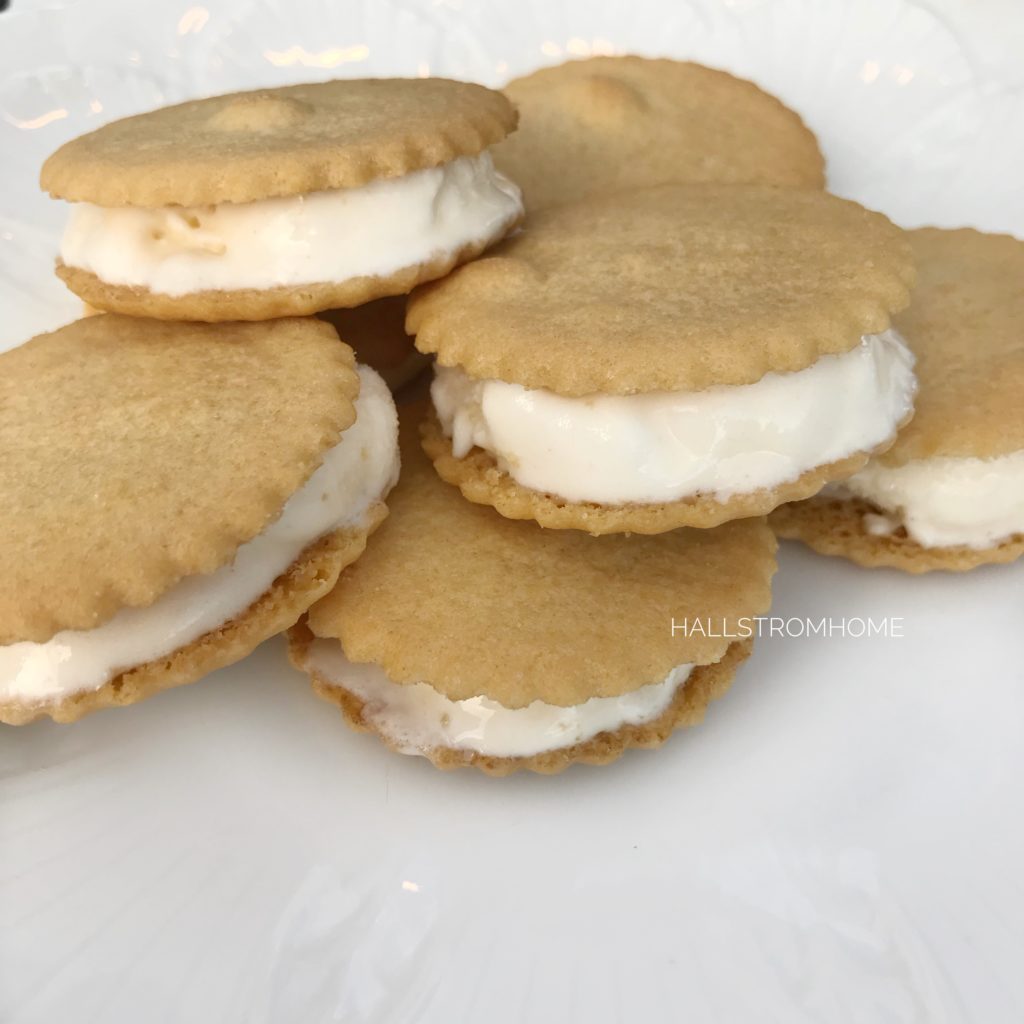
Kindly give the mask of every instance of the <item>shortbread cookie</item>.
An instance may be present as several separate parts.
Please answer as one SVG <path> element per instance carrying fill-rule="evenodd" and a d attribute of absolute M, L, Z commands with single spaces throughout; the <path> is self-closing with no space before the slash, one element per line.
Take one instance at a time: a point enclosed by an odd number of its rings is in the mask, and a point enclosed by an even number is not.
<path fill-rule="evenodd" d="M 423 756 L 443 771 L 472 766 L 496 778 L 522 770 L 554 775 L 574 763 L 604 765 L 616 760 L 629 748 L 659 748 L 676 729 L 700 725 L 710 702 L 722 696 L 731 686 L 736 669 L 749 655 L 753 645 L 750 639 L 733 641 L 719 662 L 694 667 L 665 704 L 663 694 L 651 693 L 651 707 L 643 708 L 645 694 L 636 694 L 637 721 L 622 707 L 628 699 L 596 698 L 580 706 L 565 708 L 539 703 L 515 712 L 483 697 L 454 703 L 423 683 L 402 692 L 371 667 L 349 663 L 339 647 L 317 639 L 302 621 L 289 631 L 289 648 L 293 664 L 310 675 L 316 695 L 339 706 L 348 724 L 357 731 L 374 732 L 393 752 Z M 525 755 L 480 753 L 488 748 L 486 734 L 473 736 L 469 745 L 449 745 L 458 730 L 466 727 L 478 733 L 483 719 L 492 731 L 519 729 L 528 736 L 548 729 L 567 738 L 568 744 Z M 593 733 L 595 723 L 603 727 Z"/>
<path fill-rule="evenodd" d="M 154 689 L 192 681 L 204 672 L 235 660 L 294 621 L 362 550 L 367 535 L 383 517 L 385 497 L 397 474 L 396 416 L 388 388 L 372 369 L 355 367 L 351 352 L 327 325 L 312 319 L 224 325 L 172 324 L 109 315 L 90 317 L 0 356 L 0 514 L 0 720 L 19 723 L 44 714 L 67 721 L 95 707 L 130 702 Z"/>
<path fill-rule="evenodd" d="M 596 502 L 569 501 L 549 492 L 541 492 L 519 484 L 508 472 L 503 471 L 492 453 L 476 446 L 461 458 L 454 457 L 451 438 L 445 435 L 436 414 L 431 412 L 421 426 L 423 447 L 441 478 L 459 488 L 469 501 L 492 506 L 502 515 L 512 519 L 532 519 L 548 529 L 580 529 L 597 536 L 610 533 L 658 534 L 682 526 L 710 527 L 734 520 L 764 514 L 765 508 L 774 508 L 789 500 L 789 495 L 815 493 L 831 480 L 843 479 L 864 465 L 867 455 L 861 453 L 805 471 L 794 479 L 754 491 L 734 494 L 724 499 L 701 493 L 685 499 L 660 503 L 603 505 Z"/>
<path fill-rule="evenodd" d="M 509 82 L 504 91 L 520 110 L 520 129 L 495 149 L 496 164 L 522 187 L 530 211 L 625 189 L 675 182 L 763 183 L 821 188 L 824 184 L 824 162 L 815 138 L 796 113 L 750 82 L 697 64 L 626 56 L 572 61 Z"/>
<path fill-rule="evenodd" d="M 354 350 L 357 360 L 379 372 L 393 392 L 397 392 L 424 370 L 429 363 L 429 359 L 417 350 L 404 327 L 406 300 L 402 297 L 389 297 L 349 309 L 334 309 L 319 314 L 320 318 L 332 324 L 338 332 L 340 338 Z"/>
<path fill-rule="evenodd" d="M 629 746 L 659 744 L 675 726 L 697 722 L 708 702 L 727 687 L 735 666 L 749 652 L 750 622 L 768 608 L 776 547 L 763 519 L 751 519 L 710 530 L 682 530 L 651 537 L 588 537 L 573 531 L 543 531 L 531 523 L 513 522 L 468 501 L 438 479 L 416 442 L 415 421 L 404 424 L 402 479 L 389 500 L 392 513 L 360 561 L 343 572 L 335 589 L 310 609 L 307 628 L 291 632 L 294 663 L 312 674 L 319 693 L 341 704 L 350 720 L 376 732 L 394 749 L 426 756 L 444 768 L 471 763 L 497 774 L 521 768 L 555 772 L 575 760 L 605 762 Z"/>
<path fill-rule="evenodd" d="M 883 512 L 877 504 L 840 492 L 782 506 L 771 514 L 770 523 L 780 537 L 800 540 L 821 554 L 844 557 L 864 567 L 891 567 L 915 574 L 938 570 L 967 571 L 983 565 L 1013 562 L 1024 553 L 1024 529 L 1003 540 L 982 548 L 959 544 L 926 547 L 910 536 L 898 517 Z"/>
<path fill-rule="evenodd" d="M 543 211 L 493 254 L 412 295 L 406 324 L 421 351 L 438 354 L 432 394 L 439 426 L 427 424 L 426 445 L 439 473 L 473 501 L 487 503 L 512 518 L 534 518 L 544 526 L 606 532 L 657 532 L 685 525 L 705 527 L 769 511 L 783 502 L 814 494 L 828 481 L 848 476 L 889 444 L 913 410 L 912 356 L 890 324 L 890 314 L 906 305 L 914 269 L 903 234 L 884 217 L 822 192 L 761 186 L 669 185 Z"/>
<path fill-rule="evenodd" d="M 1024 553 L 1024 309 L 1024 243 L 1007 235 L 992 235 L 970 230 L 921 229 L 909 233 L 921 274 L 911 307 L 896 320 L 917 354 L 920 385 L 916 415 L 891 448 L 841 484 L 834 485 L 816 499 L 778 509 L 772 523 L 781 535 L 802 540 L 823 553 L 844 556 L 866 566 L 892 566 L 912 573 L 938 569 L 962 571 L 987 563 L 1009 562 Z"/>
<path fill-rule="evenodd" d="M 493 166 L 489 148 L 515 127 L 516 113 L 506 97 L 480 86 L 437 79 L 366 79 L 299 85 L 197 100 L 114 122 L 62 146 L 44 164 L 40 183 L 51 195 L 74 203 L 56 270 L 74 292 L 98 309 L 163 319 L 257 320 L 359 305 L 380 297 L 407 293 L 416 284 L 438 278 L 501 238 L 522 216 L 520 190 Z"/>
<path fill-rule="evenodd" d="M 97 688 L 74 689 L 64 696 L 43 700 L 28 700 L 24 694 L 10 698 L 11 688 L 0 686 L 0 723 L 23 725 L 45 714 L 59 722 L 74 722 L 91 711 L 132 704 L 166 689 L 194 682 L 215 670 L 241 660 L 264 641 L 293 625 L 309 606 L 332 589 L 342 569 L 362 554 L 368 538 L 384 519 L 388 510 L 381 500 L 368 505 L 363 523 L 335 530 L 310 546 L 249 606 L 229 620 L 168 654 L 119 672 Z M 5 664 L 5 648 L 0 647 L 0 666 Z M 47 645 L 32 645 L 42 650 Z"/>

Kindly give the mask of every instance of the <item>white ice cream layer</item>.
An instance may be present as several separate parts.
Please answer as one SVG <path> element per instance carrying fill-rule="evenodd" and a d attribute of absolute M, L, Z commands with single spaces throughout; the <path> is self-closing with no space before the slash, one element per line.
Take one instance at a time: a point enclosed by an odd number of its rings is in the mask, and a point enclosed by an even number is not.
<path fill-rule="evenodd" d="M 673 669 L 664 681 L 644 686 L 620 697 L 595 697 L 580 705 L 561 707 L 536 701 L 524 708 L 512 709 L 484 696 L 453 701 L 425 683 L 399 684 L 390 680 L 378 665 L 350 663 L 336 640 L 313 640 L 305 666 L 329 682 L 354 694 L 364 702 L 363 719 L 399 750 L 407 754 L 422 754 L 437 747 L 464 750 L 495 757 L 526 757 L 584 742 L 605 731 L 613 731 L 625 725 L 647 723 L 661 716 L 694 668 L 687 664 Z"/>
<path fill-rule="evenodd" d="M 255 538 L 239 547 L 233 562 L 208 575 L 191 576 L 180 581 L 147 608 L 124 608 L 111 619 L 90 631 L 63 631 L 44 643 L 21 642 L 0 647 L 0 700 L 41 701 L 98 688 L 121 671 L 168 655 L 236 617 L 256 601 L 311 543 L 336 528 L 361 523 L 370 505 L 392 487 L 398 475 L 397 415 L 389 389 L 373 370 L 361 366 L 356 422 L 343 433 L 341 441 L 326 453 L 320 467 L 286 503 L 280 517 Z"/>
<path fill-rule="evenodd" d="M 385 276 L 478 241 L 489 244 L 501 237 L 523 209 L 519 188 L 496 170 L 487 150 L 474 157 L 460 157 L 446 164 L 358 187 L 243 203 L 191 208 L 101 207 L 86 203 L 74 203 L 61 246 L 61 258 L 67 266 L 85 269 L 109 284 L 141 287 L 172 297 L 205 290 L 257 289 L 341 281 L 366 276 Z"/>
<path fill-rule="evenodd" d="M 895 330 L 864 337 L 858 347 L 844 354 L 824 356 L 806 369 L 790 373 L 769 373 L 755 383 L 742 386 L 715 386 L 701 391 L 573 398 L 501 381 L 473 379 L 459 368 L 438 367 L 431 394 L 443 429 L 452 438 L 455 457 L 462 457 L 475 445 L 494 455 L 500 467 L 523 486 L 570 500 L 610 504 L 671 502 L 703 492 L 721 500 L 793 480 L 809 469 L 873 448 L 890 438 L 911 409 L 916 386 L 911 353 Z"/>
<path fill-rule="evenodd" d="M 830 496 L 857 496 L 877 506 L 885 514 L 872 517 L 869 523 L 870 531 L 877 534 L 892 533 L 902 525 L 910 538 L 923 547 L 964 546 L 979 549 L 989 549 L 1017 534 L 1024 534 L 1024 451 L 989 459 L 939 457 L 912 461 L 893 468 L 872 461 L 862 470 L 842 483 L 830 485 L 825 492 Z"/>

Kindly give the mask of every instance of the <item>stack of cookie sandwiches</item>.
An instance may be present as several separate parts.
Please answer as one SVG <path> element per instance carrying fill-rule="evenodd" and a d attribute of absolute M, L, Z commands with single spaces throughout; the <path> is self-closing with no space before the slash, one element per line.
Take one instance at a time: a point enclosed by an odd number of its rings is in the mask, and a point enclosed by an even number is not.
<path fill-rule="evenodd" d="M 219 326 L 131 318 L 113 314 L 84 319 L 0 356 L 0 429 L 5 455 L 0 472 L 3 589 L 0 599 L 0 720 L 19 725 L 43 714 L 68 722 L 96 708 L 132 703 L 160 689 L 187 683 L 246 655 L 263 640 L 287 627 L 335 582 L 341 569 L 357 557 L 386 513 L 383 501 L 398 472 L 394 407 L 388 390 L 372 371 L 360 370 L 329 326 L 309 317 Z"/>
<path fill-rule="evenodd" d="M 821 189 L 825 186 L 824 163 L 816 138 L 796 113 L 751 82 L 695 63 L 627 56 L 570 61 L 509 82 L 503 90 L 519 110 L 519 130 L 495 148 L 495 162 L 521 186 L 530 211 L 627 189 L 674 182 L 760 183 Z"/>
<path fill-rule="evenodd" d="M 516 113 L 505 96 L 479 86 L 438 80 L 369 80 L 283 88 L 199 100 L 116 122 L 66 144 L 43 165 L 42 186 L 72 205 L 56 271 L 96 314 L 0 355 L 0 565 L 6 586 L 0 599 L 0 720 L 18 725 L 43 715 L 68 722 L 95 708 L 132 703 L 159 689 L 188 683 L 251 652 L 259 642 L 291 626 L 362 552 L 382 519 L 399 470 L 397 414 L 389 389 L 375 369 L 358 363 L 345 338 L 352 337 L 399 382 L 409 373 L 402 295 L 477 255 L 508 232 L 523 215 L 519 190 L 493 167 L 489 148 L 515 127 Z M 332 310 L 329 323 L 312 315 Z"/>
<path fill-rule="evenodd" d="M 408 321 L 420 349 L 437 354 L 432 411 L 423 440 L 439 474 L 471 500 L 491 505 L 504 515 L 597 534 L 613 532 L 657 533 L 680 526 L 709 527 L 738 518 L 766 514 L 783 502 L 812 495 L 830 481 L 848 476 L 894 442 L 897 430 L 913 414 L 913 357 L 891 323 L 891 313 L 906 306 L 914 271 L 909 245 L 887 218 L 820 191 L 739 185 L 663 185 L 542 211 L 491 256 L 413 294 Z"/>
<path fill-rule="evenodd" d="M 493 166 L 490 148 L 516 127 L 516 113 L 508 98 L 480 86 L 440 79 L 339 81 L 234 94 L 186 103 L 118 121 L 63 146 L 43 165 L 42 184 L 53 196 L 73 202 L 56 271 L 74 292 L 96 309 L 154 318 L 216 322 L 321 314 L 358 342 L 357 356 L 400 384 L 422 365 L 401 328 L 405 296 L 414 285 L 440 277 L 505 235 L 523 216 L 520 190 Z M 372 304 L 365 315 L 339 312 Z"/>
<path fill-rule="evenodd" d="M 1015 238 L 969 230 L 920 229 L 908 233 L 920 271 L 911 307 L 896 320 L 915 348 L 920 386 L 916 415 L 892 447 L 843 482 L 826 487 L 815 499 L 783 506 L 771 518 L 779 535 L 802 540 L 821 553 L 843 556 L 867 567 L 886 566 L 917 574 L 931 570 L 965 571 L 984 564 L 1009 562 L 1024 555 L 1024 243 Z"/>
<path fill-rule="evenodd" d="M 770 520 L 779 535 L 802 540 L 820 552 L 847 557 L 865 566 L 886 566 L 916 573 L 937 569 L 956 571 L 1017 559 L 1024 551 L 1024 443 L 1021 395 L 1024 366 L 1019 324 L 1024 313 L 1024 245 L 1017 239 L 966 229 L 955 231 L 926 228 L 906 233 L 921 277 L 907 309 L 897 314 L 895 326 L 918 360 L 917 416 L 905 421 L 897 442 L 849 476 L 849 465 L 833 468 L 836 478 L 811 499 L 782 505 Z M 580 61 L 541 70 L 504 87 L 520 110 L 520 131 L 496 148 L 497 165 L 515 175 L 532 207 L 549 207 L 628 188 L 672 181 L 758 182 L 821 188 L 825 179 L 814 141 L 797 116 L 752 85 L 697 65 L 626 57 Z M 470 469 L 444 462 L 448 472 L 472 489 Z M 834 429 L 842 413 L 840 406 L 821 433 Z"/>
<path fill-rule="evenodd" d="M 295 665 L 310 674 L 317 694 L 338 705 L 354 728 L 372 731 L 396 752 L 425 756 L 440 768 L 473 766 L 498 776 L 523 769 L 552 774 L 575 762 L 604 764 L 631 748 L 659 746 L 675 729 L 699 723 L 709 702 L 724 693 L 752 646 L 741 625 L 768 609 L 777 542 L 762 519 L 749 518 L 710 530 L 679 530 L 643 537 L 616 535 L 593 538 L 577 530 L 542 530 L 536 523 L 516 522 L 468 501 L 436 475 L 420 444 L 422 408 L 403 408 L 401 480 L 389 499 L 391 514 L 365 554 L 290 633 L 290 652 Z M 708 616 L 715 628 L 690 631 L 684 617 Z"/>
<path fill-rule="evenodd" d="M 508 84 L 506 94 L 441 79 L 333 81 L 198 100 L 114 123 L 61 147 L 43 166 L 43 188 L 72 204 L 56 272 L 98 314 L 0 355 L 0 570 L 0 720 L 19 724 L 44 714 L 63 721 L 198 678 L 287 629 L 292 660 L 354 726 L 439 766 L 553 773 L 575 762 L 604 763 L 698 721 L 750 653 L 756 619 L 769 609 L 778 530 L 830 554 L 916 571 L 1010 560 L 1024 552 L 1023 244 L 970 231 L 900 231 L 883 216 L 826 193 L 821 152 L 801 118 L 752 84 L 690 63 L 604 57 L 545 70 Z M 434 359 L 429 400 L 394 402 L 390 394 Z"/>
<path fill-rule="evenodd" d="M 539 87 L 525 87 L 520 139 L 501 144 L 497 160 L 525 178 L 528 214 L 522 229 L 480 259 L 412 292 L 406 325 L 421 352 L 437 357 L 429 406 L 403 408 L 403 476 L 391 498 L 392 513 L 366 553 L 290 633 L 292 658 L 356 728 L 370 729 L 395 750 L 424 756 L 442 768 L 473 765 L 495 775 L 524 769 L 553 773 L 577 761 L 607 763 L 632 746 L 657 746 L 677 727 L 697 722 L 750 652 L 753 620 L 768 610 L 776 544 L 765 514 L 854 473 L 891 445 L 913 412 L 913 358 L 891 320 L 907 304 L 915 270 L 907 239 L 885 217 L 821 192 L 821 156 L 799 118 L 747 83 L 689 65 L 628 59 L 581 62 L 538 74 Z M 664 120 L 692 129 L 690 153 L 682 130 L 673 160 L 646 160 Z M 705 116 L 728 122 L 736 134 L 698 130 Z M 545 172 L 529 178 L 541 151 L 554 154 Z M 758 130 L 771 133 L 772 146 L 758 146 Z M 679 84 L 700 92 L 699 104 Z"/>

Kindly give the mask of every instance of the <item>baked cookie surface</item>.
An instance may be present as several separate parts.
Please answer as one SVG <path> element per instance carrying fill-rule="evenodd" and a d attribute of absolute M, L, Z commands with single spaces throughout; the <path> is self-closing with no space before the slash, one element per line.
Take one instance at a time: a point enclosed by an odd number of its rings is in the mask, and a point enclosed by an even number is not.
<path fill-rule="evenodd" d="M 535 210 L 619 190 L 673 182 L 769 183 L 817 188 L 824 187 L 824 163 L 815 138 L 796 113 L 752 83 L 694 63 L 626 57 L 597 57 L 546 68 L 511 82 L 503 89 L 520 111 L 520 130 L 496 149 L 497 164 L 523 187 L 528 210 Z"/>
<path fill-rule="evenodd" d="M 928 228 L 907 232 L 919 266 L 919 281 L 911 306 L 896 319 L 917 357 L 918 392 L 915 417 L 899 434 L 894 444 L 841 484 L 812 500 L 788 505 L 774 511 L 770 522 L 781 536 L 801 540 L 822 553 L 846 557 L 864 566 L 889 566 L 913 573 L 935 570 L 966 571 L 982 564 L 1009 562 L 1024 553 L 1024 315 L 1024 243 L 1007 235 L 990 235 L 970 229 L 952 230 Z"/>
<path fill-rule="evenodd" d="M 489 147 L 515 127 L 516 113 L 505 96 L 480 86 L 438 79 L 364 79 L 314 83 L 206 98 L 112 122 L 59 148 L 44 164 L 40 182 L 53 196 L 72 202 L 55 269 L 71 290 L 95 308 L 134 316 L 214 322 L 304 315 L 402 294 L 474 257 L 510 231 L 522 216 L 521 194 L 515 184 L 495 170 Z"/>
<path fill-rule="evenodd" d="M 44 715 L 63 723 L 73 722 L 94 711 L 133 704 L 166 689 L 193 683 L 215 670 L 238 661 L 265 640 L 291 627 L 311 604 L 331 590 L 342 569 L 361 555 L 368 538 L 387 514 L 386 505 L 377 502 L 363 524 L 337 530 L 308 547 L 290 568 L 274 581 L 270 589 L 236 617 L 165 656 L 119 673 L 98 688 L 81 690 L 69 695 L 40 699 L 0 699 L 0 723 L 24 725 Z"/>
<path fill-rule="evenodd" d="M 1024 532 L 984 548 L 957 545 L 929 547 L 920 544 L 907 535 L 906 528 L 884 523 L 888 518 L 878 506 L 854 497 L 832 498 L 819 496 L 808 500 L 782 505 L 769 516 L 769 523 L 779 537 L 801 541 L 821 554 L 846 558 L 865 568 L 894 568 L 913 574 L 937 571 L 965 572 L 984 565 L 1009 563 L 1024 555 Z M 884 526 L 884 530 L 873 529 L 873 523 Z"/>
<path fill-rule="evenodd" d="M 338 639 L 350 661 L 378 664 L 395 684 L 425 682 L 449 699 L 459 700 L 485 694 L 508 708 L 520 708 L 538 700 L 555 705 L 572 705 L 596 696 L 616 696 L 666 677 L 677 665 L 718 662 L 730 644 L 728 636 L 673 635 L 672 620 L 697 615 L 734 628 L 738 618 L 760 614 L 769 607 L 775 544 L 762 518 L 740 521 L 712 530 L 681 530 L 650 537 L 589 537 L 573 531 L 545 531 L 531 523 L 513 522 L 468 501 L 438 478 L 419 446 L 414 415 L 403 423 L 403 474 L 388 503 L 392 513 L 363 557 L 344 574 L 333 592 L 309 610 L 309 626 L 317 637 Z M 416 579 L 433 581 L 427 591 L 414 585 Z"/>
<path fill-rule="evenodd" d="M 668 707 L 652 720 L 600 732 L 584 741 L 526 756 L 498 756 L 445 746 L 432 746 L 418 752 L 442 771 L 472 766 L 490 776 L 503 777 L 522 770 L 548 775 L 559 773 L 573 764 L 604 765 L 615 761 L 630 749 L 652 749 L 662 746 L 675 730 L 701 724 L 710 703 L 724 695 L 731 685 L 737 668 L 751 654 L 751 641 L 736 641 L 730 645 L 720 661 L 697 667 L 682 686 L 678 687 Z M 317 641 L 304 622 L 289 630 L 289 654 L 296 667 L 311 675 L 315 694 L 339 707 L 350 727 L 358 731 L 374 732 L 382 742 L 397 752 L 409 752 L 397 745 L 393 737 L 378 724 L 379 720 L 369 703 L 320 672 L 310 660 L 310 645 Z"/>
<path fill-rule="evenodd" d="M 503 95 L 477 85 L 436 79 L 348 79 L 242 92 L 192 101 L 118 120 L 62 145 L 43 165 L 39 184 L 55 198 L 110 207 L 240 203 L 325 190 L 358 187 L 377 180 L 396 177 L 480 152 L 516 128 L 516 111 Z"/>
<path fill-rule="evenodd" d="M 472 500 L 492 505 L 506 516 L 595 533 L 660 532 L 682 525 L 705 526 L 765 513 L 785 501 L 814 494 L 826 483 L 850 475 L 890 444 L 913 410 L 913 357 L 890 320 L 907 302 L 914 273 L 910 247 L 900 231 L 884 217 L 821 192 L 756 185 L 666 185 L 542 211 L 490 255 L 411 295 L 406 323 L 421 351 L 437 354 L 432 396 L 438 423 L 427 427 L 425 442 L 440 474 Z"/>
<path fill-rule="evenodd" d="M 802 370 L 824 355 L 848 352 L 865 336 L 888 329 L 892 314 L 906 306 L 915 275 L 910 247 L 902 233 L 882 215 L 821 192 L 768 186 L 666 185 L 543 211 L 488 255 L 417 291 L 410 298 L 406 324 L 421 351 L 436 354 L 441 366 L 459 366 L 474 378 L 494 378 L 571 397 L 663 391 L 695 391 L 718 385 L 749 385 L 768 373 Z"/>
<path fill-rule="evenodd" d="M 46 640 L 61 629 L 92 629 L 124 606 L 146 606 L 182 577 L 214 571 L 269 524 L 354 420 L 359 381 L 351 352 L 329 326 L 314 320 L 288 320 L 217 327 L 95 315 L 0 355 L 0 508 L 0 576 L 0 643 Z"/>
<path fill-rule="evenodd" d="M 320 457 L 315 470 L 264 523 L 257 535 L 237 545 L 219 567 L 177 578 L 150 601 L 133 606 L 122 602 L 111 615 L 89 628 L 61 629 L 38 641 L 21 637 L 0 646 L 0 721 L 19 725 L 45 714 L 59 721 L 73 721 L 88 711 L 133 703 L 159 690 L 194 682 L 210 671 L 243 658 L 263 640 L 287 628 L 334 584 L 341 569 L 362 553 L 368 537 L 386 515 L 385 499 L 398 476 L 397 416 L 388 386 L 372 369 L 360 365 L 354 421 Z M 133 557 L 145 568 L 180 541 L 172 522 L 170 537 L 142 533 L 150 521 L 130 529 L 125 525 L 139 509 L 132 499 L 162 485 L 181 510 L 207 507 L 192 495 L 222 481 L 214 472 L 203 479 L 204 460 L 172 488 L 164 475 L 169 467 L 160 462 L 161 446 L 151 433 L 140 438 L 154 448 L 146 467 L 127 461 L 137 473 L 130 481 L 118 478 L 117 451 L 132 446 L 133 410 L 122 400 L 98 394 L 93 403 L 100 407 L 106 398 L 121 411 L 125 428 L 119 441 L 104 450 L 118 488 L 96 492 L 109 502 L 106 530 L 123 532 L 131 546 L 118 547 L 118 540 L 97 523 L 96 546 L 102 544 L 123 578 L 132 579 Z M 268 463 L 267 478 L 273 480 L 277 451 L 274 430 L 282 424 L 263 424 L 262 442 L 255 452 Z M 213 406 L 207 413 L 217 426 L 237 425 L 228 412 L 237 398 L 227 386 L 220 397 L 229 414 Z M 204 423 L 197 410 L 209 401 L 207 393 L 193 392 L 193 428 Z M 153 393 L 140 388 L 137 397 L 151 413 L 160 406 Z M 62 597 L 67 575 L 52 581 L 52 592 Z M 76 551 L 64 552 L 73 571 L 81 572 Z M 212 535 L 225 542 L 222 522 L 209 523 Z M 328 325 L 311 322 L 315 335 L 333 331 Z M 32 553 L 16 550 L 4 554 L 23 561 Z M 238 493 L 222 496 L 226 508 L 241 498 Z M 333 343 L 351 362 L 351 351 L 335 339 Z M 178 429 L 196 440 L 187 423 Z M 198 525 L 181 512 L 193 533 Z M 162 384 L 173 389 L 174 382 L 168 374 Z M 258 389 L 249 389 L 248 398 L 259 397 Z M 95 589 L 85 595 L 109 597 Z M 245 451 L 247 439 L 239 439 L 238 448 Z M 74 538 L 79 535 L 73 527 L 64 531 Z"/>
<path fill-rule="evenodd" d="M 993 458 L 1024 449 L 1024 242 L 1007 235 L 988 234 L 971 229 L 953 230 L 926 228 L 907 232 L 919 271 L 911 305 L 896 316 L 896 324 L 914 349 L 919 389 L 914 418 L 880 462 L 895 467 L 917 459 L 936 457 Z"/>

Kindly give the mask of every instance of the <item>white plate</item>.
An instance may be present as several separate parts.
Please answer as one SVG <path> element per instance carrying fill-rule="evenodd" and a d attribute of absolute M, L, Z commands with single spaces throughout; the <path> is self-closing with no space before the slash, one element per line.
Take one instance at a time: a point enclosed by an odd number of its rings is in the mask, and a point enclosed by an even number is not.
<path fill-rule="evenodd" d="M 575 769 L 558 778 L 446 775 L 351 732 L 287 664 L 279 640 L 200 684 L 66 727 L 44 723 L 0 733 L 0 1019 L 11 1024 L 82 1022 L 587 1022 L 1018 1022 L 1024 1018 L 1024 824 L 1023 565 L 921 579 L 859 569 L 786 546 L 773 609 L 781 616 L 900 616 L 903 639 L 765 639 L 701 729 L 675 737 L 661 753 L 633 753 L 609 769 Z M 84 0 L 65 9 L 0 15 L 0 346 L 78 315 L 50 268 L 62 212 L 35 191 L 38 163 L 56 144 L 108 118 L 200 93 L 338 75 L 441 73 L 492 82 L 566 56 L 611 50 L 693 57 L 752 77 L 801 111 L 823 139 L 833 189 L 880 208 L 904 224 L 972 225 L 1024 234 L 1024 67 L 1019 60 L 1024 14 L 1018 3 L 884 0 L 634 0 L 630 2 L 401 0 L 134 4 Z"/>

